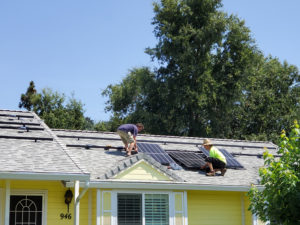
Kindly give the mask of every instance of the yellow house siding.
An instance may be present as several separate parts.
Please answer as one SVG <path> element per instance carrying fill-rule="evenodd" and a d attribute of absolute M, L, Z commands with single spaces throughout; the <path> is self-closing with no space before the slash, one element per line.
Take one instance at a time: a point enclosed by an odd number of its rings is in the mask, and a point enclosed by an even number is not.
<path fill-rule="evenodd" d="M 60 216 L 61 213 L 67 213 L 67 206 L 64 202 L 64 195 L 67 188 L 63 187 L 62 183 L 58 181 L 11 181 L 11 189 L 14 190 L 46 190 L 48 191 L 47 208 L 47 223 L 48 225 L 53 224 L 58 225 L 73 224 L 73 220 L 61 219 Z M 70 205 L 70 212 L 73 216 L 73 212 L 74 208 L 72 202 Z"/>
<path fill-rule="evenodd" d="M 34 191 L 34 190 L 39 191 L 43 190 L 43 191 L 47 190 L 47 224 L 50 225 L 73 225 L 74 207 L 74 196 L 72 202 L 69 206 L 69 212 L 72 216 L 72 220 L 66 219 L 61 219 L 60 214 L 63 213 L 67 213 L 67 206 L 64 201 L 64 194 L 68 188 L 65 188 L 60 181 L 11 181 L 11 191 L 15 190 Z M 83 197 L 80 202 L 80 225 L 88 225 L 88 191 Z M 71 189 L 74 195 L 74 190 L 72 187 Z M 4 204 L 2 199 L 2 206 Z M 80 193 L 82 190 L 80 188 Z M 93 217 L 92 220 L 93 222 Z"/>
<path fill-rule="evenodd" d="M 187 196 L 188 200 L 188 217 L 189 225 L 220 225 L 218 224 L 227 225 L 242 225 L 242 221 L 241 192 L 233 192 L 211 191 L 188 191 Z"/>
<path fill-rule="evenodd" d="M 252 225 L 252 215 L 248 208 L 250 203 L 249 199 L 246 195 L 246 193 L 240 192 L 208 191 L 187 191 L 188 223 L 190 225 L 241 225 L 243 216 L 245 220 L 245 225 Z M 60 213 L 67 213 L 67 206 L 64 202 L 64 194 L 68 188 L 65 188 L 60 181 L 11 181 L 11 190 L 25 190 L 38 191 L 47 190 L 47 225 L 73 225 L 74 207 L 74 199 L 70 206 L 70 212 L 72 215 L 72 220 L 60 219 Z M 97 189 L 95 188 L 89 190 L 80 201 L 80 225 L 88 225 L 89 217 L 89 192 L 91 192 L 91 200 L 92 212 L 91 225 L 96 225 L 97 207 Z M 109 225 L 110 221 L 112 205 L 111 204 L 111 190 L 107 189 L 101 189 L 100 200 L 101 198 L 100 211 L 102 213 L 103 223 L 101 219 L 101 225 Z M 184 215 L 184 211 L 183 197 L 182 199 L 183 192 L 174 192 L 174 208 L 175 224 L 180 225 L 185 223 L 181 219 Z M 4 200 L 3 196 L 5 191 L 5 181 L 0 181 L 0 188 L 2 188 L 2 196 L 0 197 L 2 214 L 3 215 Z M 102 211 L 102 202 L 104 207 Z M 245 213 L 241 213 L 243 209 Z M 73 188 L 70 189 L 75 193 L 74 192 Z"/>
<path fill-rule="evenodd" d="M 92 194 L 93 192 L 92 199 L 93 199 L 92 206 L 92 225 L 96 225 L 97 209 L 97 189 L 92 189 Z M 101 203 L 100 205 L 100 209 L 99 209 L 101 213 Z M 101 196 L 100 194 L 100 199 L 102 199 Z"/>
<path fill-rule="evenodd" d="M 88 225 L 88 216 L 89 214 L 88 209 L 89 211 L 88 204 L 88 192 L 86 192 L 82 199 L 80 201 L 80 216 L 79 221 L 80 219 L 80 225 Z M 82 191 L 80 188 L 80 192 Z M 72 213 L 73 215 L 73 212 Z"/>
<path fill-rule="evenodd" d="M 130 168 L 122 172 L 115 177 L 115 179 L 128 180 L 153 180 L 166 181 L 170 181 L 171 179 L 167 176 L 161 173 L 150 165 L 144 161 L 141 161 L 134 165 Z"/>
<path fill-rule="evenodd" d="M 251 211 L 248 210 L 250 204 L 250 200 L 246 195 L 246 193 L 244 197 L 245 207 L 245 225 L 252 225 L 252 215 Z"/>
<path fill-rule="evenodd" d="M 4 193 L 3 182 L 4 181 L 0 180 L 0 225 L 2 225 L 4 222 Z"/>
<path fill-rule="evenodd" d="M 96 225 L 96 197 L 97 199 L 96 194 L 96 189 L 90 189 L 91 193 L 91 202 L 92 200 L 91 205 L 92 209 L 91 210 L 91 225 Z"/>

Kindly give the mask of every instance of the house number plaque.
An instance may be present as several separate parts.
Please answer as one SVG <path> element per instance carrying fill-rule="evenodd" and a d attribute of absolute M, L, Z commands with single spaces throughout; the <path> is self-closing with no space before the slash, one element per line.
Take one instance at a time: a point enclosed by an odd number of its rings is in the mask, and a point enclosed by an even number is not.
<path fill-rule="evenodd" d="M 72 218 L 72 217 L 71 213 L 61 213 L 60 215 L 60 219 L 63 220 L 64 219 L 71 220 Z"/>

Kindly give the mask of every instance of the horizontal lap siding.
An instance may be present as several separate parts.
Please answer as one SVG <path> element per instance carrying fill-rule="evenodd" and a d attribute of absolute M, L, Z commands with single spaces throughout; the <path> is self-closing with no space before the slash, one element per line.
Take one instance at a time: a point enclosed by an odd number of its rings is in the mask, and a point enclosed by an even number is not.
<path fill-rule="evenodd" d="M 67 213 L 67 206 L 64 201 L 64 197 L 65 193 L 68 188 L 65 188 L 60 181 L 11 181 L 11 189 L 38 190 L 48 190 L 47 219 L 47 225 L 73 225 L 74 207 L 74 196 L 72 202 L 69 206 L 69 211 L 72 215 L 72 220 L 65 219 L 61 219 L 60 216 L 61 213 Z M 81 200 L 80 203 L 80 225 L 88 225 L 88 191 Z M 74 195 L 74 190 L 72 187 L 71 189 Z M 80 193 L 82 190 L 80 188 Z"/>
<path fill-rule="evenodd" d="M 170 178 L 163 174 L 159 172 L 155 169 L 146 163 L 145 162 L 142 162 L 138 163 L 132 167 L 122 172 L 115 177 L 115 179 L 135 180 L 155 180 L 168 181 L 171 179 Z"/>
<path fill-rule="evenodd" d="M 242 224 L 241 192 L 232 192 L 210 191 L 187 191 L 188 205 L 188 217 L 189 225 L 240 225 Z"/>
<path fill-rule="evenodd" d="M 245 225 L 252 225 L 252 213 L 248 210 L 250 203 L 250 199 L 245 195 L 244 199 L 245 205 L 245 209 L 244 207 L 245 211 Z"/>
<path fill-rule="evenodd" d="M 4 200 L 4 196 L 5 182 L 2 180 L 0 180 L 0 225 L 4 224 L 4 209 L 5 205 L 3 204 L 5 204 Z"/>
<path fill-rule="evenodd" d="M 90 224 L 95 225 L 96 225 L 96 217 L 97 213 L 96 210 L 97 212 L 96 206 L 97 208 L 97 189 L 91 189 L 92 193 L 92 223 Z"/>

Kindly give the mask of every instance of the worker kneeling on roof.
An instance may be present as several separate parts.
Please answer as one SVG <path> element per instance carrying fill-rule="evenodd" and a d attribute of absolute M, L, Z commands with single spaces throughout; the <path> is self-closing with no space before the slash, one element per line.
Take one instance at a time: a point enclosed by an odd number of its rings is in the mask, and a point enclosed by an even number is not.
<path fill-rule="evenodd" d="M 203 144 L 204 148 L 209 151 L 209 157 L 205 158 L 206 164 L 200 168 L 203 169 L 204 169 L 208 167 L 211 170 L 205 174 L 208 176 L 215 176 L 216 171 L 220 171 L 223 177 L 226 172 L 226 164 L 227 164 L 225 156 L 215 147 L 213 145 L 209 139 L 204 139 Z"/>
<path fill-rule="evenodd" d="M 135 151 L 138 151 L 136 139 L 137 134 L 144 129 L 144 128 L 143 124 L 139 123 L 135 125 L 133 124 L 124 124 L 118 127 L 117 132 L 122 140 L 123 144 L 124 142 L 126 153 L 127 151 L 127 156 L 130 156 L 133 148 L 134 146 Z"/>

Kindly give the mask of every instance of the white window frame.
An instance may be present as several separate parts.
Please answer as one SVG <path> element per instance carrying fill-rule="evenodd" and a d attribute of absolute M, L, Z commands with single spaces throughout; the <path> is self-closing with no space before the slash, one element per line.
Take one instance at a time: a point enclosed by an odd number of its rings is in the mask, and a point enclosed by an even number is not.
<path fill-rule="evenodd" d="M 124 190 L 113 190 L 112 192 L 111 190 L 112 198 L 111 206 L 112 208 L 112 225 L 117 225 L 117 200 L 117 196 L 119 193 L 126 194 L 142 194 L 142 219 L 143 225 L 145 225 L 145 194 L 167 194 L 169 198 L 169 225 L 174 225 L 175 221 L 174 220 L 175 213 L 174 215 L 175 210 L 174 197 L 174 193 L 178 193 L 179 192 L 165 191 L 160 191 L 146 190 L 142 191 Z"/>
<path fill-rule="evenodd" d="M 17 189 L 12 189 L 10 195 L 10 196 L 15 195 L 20 195 L 37 196 L 42 196 L 43 198 L 42 207 L 42 225 L 47 225 L 47 209 L 48 195 L 48 191 L 46 190 L 35 190 Z"/>

